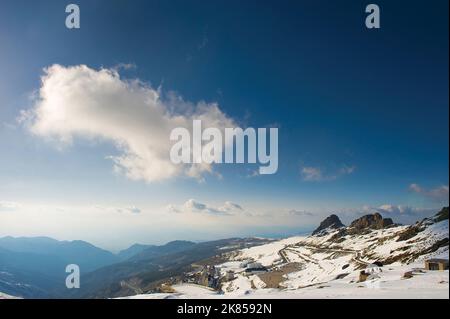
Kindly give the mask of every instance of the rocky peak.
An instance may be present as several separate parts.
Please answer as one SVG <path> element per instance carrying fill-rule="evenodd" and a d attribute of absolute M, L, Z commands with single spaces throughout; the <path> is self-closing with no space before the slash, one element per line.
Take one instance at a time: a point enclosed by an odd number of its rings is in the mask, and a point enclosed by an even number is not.
<path fill-rule="evenodd" d="M 350 228 L 353 228 L 358 230 L 367 229 L 367 228 L 372 229 L 382 229 L 388 226 L 393 225 L 393 222 L 391 218 L 383 218 L 381 214 L 377 212 L 376 213 L 363 216 L 355 220 L 350 224 Z"/>
<path fill-rule="evenodd" d="M 344 226 L 337 215 L 332 214 L 322 221 L 319 226 L 312 234 L 312 235 L 316 235 L 322 233 L 324 230 L 329 229 L 337 229 L 343 227 L 345 227 Z"/>

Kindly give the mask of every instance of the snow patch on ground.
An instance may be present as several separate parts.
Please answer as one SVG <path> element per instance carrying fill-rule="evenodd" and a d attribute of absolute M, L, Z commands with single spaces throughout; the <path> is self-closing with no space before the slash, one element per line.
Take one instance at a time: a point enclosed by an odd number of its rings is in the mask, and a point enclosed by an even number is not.
<path fill-rule="evenodd" d="M 406 231 L 410 231 L 409 226 L 397 226 L 385 229 L 373 230 L 363 234 L 355 234 L 337 237 L 339 230 L 330 232 L 324 236 L 298 236 L 240 250 L 231 256 L 229 261 L 218 265 L 223 276 L 232 271 L 234 278 L 223 283 L 220 292 L 211 290 L 205 287 L 182 284 L 173 286 L 176 292 L 171 294 L 157 294 L 133 296 L 129 298 L 282 298 L 286 299 L 297 298 L 350 298 L 355 299 L 372 298 L 438 298 L 449 299 L 449 271 L 425 271 L 423 260 L 429 258 L 443 258 L 448 259 L 449 251 L 448 245 L 441 247 L 433 252 L 424 254 L 426 250 L 448 237 L 448 220 L 437 223 L 418 224 L 423 230 L 413 234 L 411 238 L 399 241 L 399 236 Z M 364 282 L 359 282 L 360 272 L 370 264 L 382 260 L 391 260 L 392 263 L 380 268 Z M 256 274 L 246 274 L 245 269 L 245 262 L 258 262 L 268 268 L 269 272 L 264 275 Z M 270 287 L 277 287 L 273 282 L 278 282 L 278 289 L 267 288 L 268 276 L 272 281 Z M 405 278 L 405 273 L 412 274 L 412 278 Z"/>

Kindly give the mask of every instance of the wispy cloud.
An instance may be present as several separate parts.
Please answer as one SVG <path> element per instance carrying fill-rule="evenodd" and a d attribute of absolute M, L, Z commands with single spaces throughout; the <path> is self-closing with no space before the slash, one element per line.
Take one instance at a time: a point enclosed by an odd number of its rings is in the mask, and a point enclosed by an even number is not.
<path fill-rule="evenodd" d="M 388 204 L 376 205 L 367 205 L 357 208 L 353 207 L 337 209 L 333 211 L 346 223 L 349 223 L 355 219 L 367 214 L 372 214 L 376 212 L 380 213 L 384 217 L 392 218 L 395 223 L 410 224 L 427 217 L 430 217 L 436 214 L 441 209 L 438 207 L 417 207 L 406 205 Z"/>
<path fill-rule="evenodd" d="M 303 167 L 301 170 L 301 174 L 304 181 L 320 181 L 324 179 L 322 171 L 320 168 L 312 167 Z"/>
<path fill-rule="evenodd" d="M 3 122 L 2 125 L 5 128 L 9 130 L 14 130 L 18 127 L 14 124 L 12 124 L 7 122 Z"/>
<path fill-rule="evenodd" d="M 17 202 L 5 201 L 0 201 L 0 211 L 13 211 L 18 209 L 22 206 L 21 204 Z"/>
<path fill-rule="evenodd" d="M 246 178 L 252 178 L 256 177 L 261 176 L 259 172 L 259 169 L 255 169 L 257 170 L 250 170 L 246 176 Z"/>
<path fill-rule="evenodd" d="M 287 211 L 288 215 L 292 216 L 307 217 L 311 217 L 315 215 L 311 212 L 302 210 L 292 209 Z"/>
<path fill-rule="evenodd" d="M 199 51 L 205 48 L 207 45 L 209 41 L 209 40 L 206 34 L 204 34 L 202 39 L 200 43 L 198 44 L 197 48 Z"/>
<path fill-rule="evenodd" d="M 193 199 L 189 199 L 183 204 L 179 206 L 172 204 L 167 206 L 166 209 L 167 211 L 177 213 L 201 213 L 211 215 L 233 215 L 247 213 L 240 205 L 229 201 L 226 201 L 223 205 L 217 206 L 213 206 L 202 203 L 197 201 Z"/>
<path fill-rule="evenodd" d="M 118 72 L 121 70 L 135 70 L 137 67 L 135 63 L 120 63 L 111 68 L 112 69 Z"/>
<path fill-rule="evenodd" d="M 109 206 L 95 205 L 94 208 L 98 210 L 110 212 L 122 213 L 137 214 L 141 213 L 142 211 L 141 209 L 135 206 L 127 206 L 121 207 Z"/>
<path fill-rule="evenodd" d="M 129 213 L 137 214 L 141 213 L 141 209 L 138 208 L 134 206 L 130 207 L 122 208 L 118 208 L 117 210 L 119 213 L 123 213 L 121 212 Z"/>
<path fill-rule="evenodd" d="M 198 53 L 203 50 L 208 46 L 209 40 L 207 33 L 207 29 L 206 28 L 200 40 L 197 44 L 195 48 L 192 49 L 187 53 L 186 58 L 186 62 L 191 62 Z"/>
<path fill-rule="evenodd" d="M 397 217 L 401 216 L 422 217 L 427 217 L 432 215 L 437 212 L 435 208 L 423 208 L 415 207 L 404 205 L 399 205 L 386 204 L 376 207 L 370 207 L 366 206 L 365 208 L 367 212 L 372 212 L 376 211 L 382 214 L 389 215 L 393 216 L 393 217 L 397 216 Z"/>
<path fill-rule="evenodd" d="M 413 192 L 436 201 L 442 202 L 443 201 L 448 201 L 449 197 L 449 187 L 448 185 L 444 185 L 431 189 L 426 189 L 417 184 L 414 183 L 409 186 L 409 190 Z"/>
<path fill-rule="evenodd" d="M 340 177 L 351 174 L 355 171 L 356 167 L 354 166 L 348 166 L 344 165 L 335 172 L 324 172 L 322 168 L 310 166 L 305 166 L 301 168 L 301 175 L 303 180 L 311 182 L 330 181 L 336 180 Z"/>

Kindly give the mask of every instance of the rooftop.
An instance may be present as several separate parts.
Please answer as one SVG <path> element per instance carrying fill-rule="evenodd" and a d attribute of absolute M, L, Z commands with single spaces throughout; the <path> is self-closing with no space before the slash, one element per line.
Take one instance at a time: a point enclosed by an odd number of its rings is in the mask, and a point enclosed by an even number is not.
<path fill-rule="evenodd" d="M 424 261 L 427 262 L 442 263 L 447 263 L 450 261 L 447 259 L 428 259 Z"/>

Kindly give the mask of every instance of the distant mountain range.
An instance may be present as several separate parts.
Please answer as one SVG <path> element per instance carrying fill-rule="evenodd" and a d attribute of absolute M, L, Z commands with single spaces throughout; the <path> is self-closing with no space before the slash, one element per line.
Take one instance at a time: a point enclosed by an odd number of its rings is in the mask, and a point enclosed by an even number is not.
<path fill-rule="evenodd" d="M 68 264 L 77 264 L 80 268 L 82 274 L 87 273 L 104 266 L 119 262 L 120 258 L 108 251 L 96 247 L 89 243 L 82 241 L 60 241 L 46 237 L 30 237 L 32 238 L 23 237 L 17 238 L 11 237 L 0 238 L 0 291 L 5 293 L 27 297 L 47 297 L 52 295 L 55 290 L 63 288 L 67 274 L 64 270 Z"/>
<path fill-rule="evenodd" d="M 134 244 L 128 248 L 125 249 L 120 251 L 118 254 L 118 256 L 121 260 L 125 260 L 137 254 L 146 249 L 148 249 L 159 246 L 154 245 Z"/>
<path fill-rule="evenodd" d="M 28 298 L 105 297 L 134 293 L 131 285 L 121 285 L 121 281 L 138 276 L 144 282 L 151 282 L 178 272 L 182 268 L 197 260 L 213 256 L 219 249 L 228 245 L 232 247 L 242 247 L 236 245 L 241 239 L 229 239 L 203 243 L 196 243 L 188 241 L 173 241 L 163 245 L 151 245 L 135 244 L 117 254 L 104 250 L 84 241 L 60 241 L 46 237 L 5 237 L 0 239 L 0 293 Z M 65 269 L 68 264 L 77 264 L 80 268 L 82 279 L 82 285 L 81 289 L 68 290 L 65 286 L 65 279 L 67 275 Z M 248 239 L 247 244 L 267 242 L 259 239 Z"/>
<path fill-rule="evenodd" d="M 66 265 L 71 263 L 78 264 L 82 272 L 89 272 L 103 266 L 119 261 L 119 257 L 111 252 L 101 249 L 87 242 L 79 240 L 73 241 L 60 241 L 46 237 L 21 237 L 17 238 L 11 237 L 0 238 L 0 247 L 14 253 L 31 254 L 43 256 L 50 258 L 57 258 Z"/>
<path fill-rule="evenodd" d="M 119 257 L 123 260 L 129 259 L 135 261 L 148 259 L 157 257 L 164 254 L 180 252 L 196 245 L 194 242 L 177 240 L 178 241 L 173 241 L 161 246 L 153 245 L 147 245 L 135 244 L 128 248 L 119 252 Z"/>
<path fill-rule="evenodd" d="M 191 269 L 193 263 L 201 263 L 210 258 L 214 258 L 222 253 L 242 248 L 263 244 L 271 240 L 251 238 L 240 239 L 240 238 L 227 239 L 197 243 L 186 241 L 174 241 L 162 246 L 152 246 L 137 253 L 125 261 L 101 268 L 84 276 L 82 287 L 71 292 L 70 297 L 85 298 L 108 298 L 125 296 L 154 290 L 160 282 L 169 278 L 178 276 Z"/>
<path fill-rule="evenodd" d="M 448 229 L 442 229 L 442 225 L 448 222 L 448 206 L 432 217 L 428 218 L 409 226 L 398 225 L 377 213 L 360 217 L 346 227 L 336 215 L 331 215 L 323 221 L 310 237 L 294 238 L 297 244 L 285 248 L 283 241 L 255 238 L 234 238 L 198 243 L 187 241 L 173 241 L 161 246 L 136 244 L 115 254 L 99 248 L 83 241 L 60 241 L 46 237 L 22 238 L 5 237 L 0 239 L 0 293 L 27 298 L 112 298 L 160 291 L 162 283 L 169 284 L 179 282 L 185 274 L 195 271 L 205 265 L 219 265 L 248 252 L 247 248 L 253 247 L 258 251 L 274 250 L 270 256 L 277 256 L 294 270 L 296 263 L 287 262 L 308 247 L 311 255 L 329 250 L 330 255 L 327 260 L 331 262 L 343 255 L 348 255 L 348 264 L 356 270 L 364 263 L 363 259 L 379 260 L 386 264 L 397 262 L 409 262 L 438 251 L 448 251 Z M 66 289 L 65 284 L 65 266 L 73 263 L 79 265 L 82 275 L 80 289 Z M 262 263 L 265 259 L 257 254 L 251 258 Z M 336 247 L 331 250 L 325 247 Z"/>

